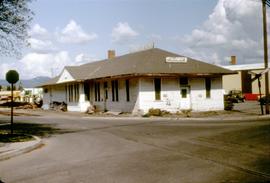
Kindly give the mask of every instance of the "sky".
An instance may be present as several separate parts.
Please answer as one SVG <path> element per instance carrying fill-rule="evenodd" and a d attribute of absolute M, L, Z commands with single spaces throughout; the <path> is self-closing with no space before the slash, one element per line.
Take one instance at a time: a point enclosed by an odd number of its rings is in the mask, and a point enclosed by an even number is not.
<path fill-rule="evenodd" d="M 29 39 L 30 47 L 24 49 L 21 58 L 0 57 L 0 79 L 4 79 L 6 72 L 10 69 L 16 69 L 19 73 L 21 79 L 28 79 L 40 76 L 46 76 L 53 77 L 59 74 L 66 65 L 78 65 L 89 62 L 105 59 L 109 49 L 115 50 L 117 56 L 153 47 L 159 48 L 214 64 L 223 65 L 229 65 L 230 55 L 236 55 L 238 64 L 263 63 L 262 13 L 260 0 L 53 0 L 36 0 L 29 5 L 35 14 L 29 30 Z"/>

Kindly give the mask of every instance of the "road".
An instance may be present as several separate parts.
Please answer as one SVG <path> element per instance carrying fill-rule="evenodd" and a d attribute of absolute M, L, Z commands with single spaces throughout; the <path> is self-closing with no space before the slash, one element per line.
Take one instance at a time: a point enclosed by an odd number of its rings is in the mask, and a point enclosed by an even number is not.
<path fill-rule="evenodd" d="M 137 120 L 123 119 L 119 120 L 109 119 L 101 119 L 72 115 L 54 115 L 28 116 L 20 116 L 15 118 L 16 121 L 44 124 L 49 124 L 55 127 L 71 131 L 67 133 L 59 133 L 44 139 L 44 146 L 31 152 L 0 162 L 0 179 L 6 183 L 33 183 L 55 183 L 64 182 L 125 183 L 147 182 L 151 183 L 206 182 L 266 182 L 270 181 L 269 161 L 269 135 L 265 137 L 259 137 L 269 131 L 270 122 L 266 120 L 235 122 L 183 120 L 179 121 L 171 120 L 142 119 Z M 8 117 L 2 116 L 0 121 L 8 120 Z"/>

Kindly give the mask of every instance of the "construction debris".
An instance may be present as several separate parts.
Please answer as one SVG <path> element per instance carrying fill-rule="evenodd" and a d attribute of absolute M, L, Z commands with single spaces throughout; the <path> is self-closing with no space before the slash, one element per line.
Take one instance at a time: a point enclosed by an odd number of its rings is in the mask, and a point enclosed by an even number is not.
<path fill-rule="evenodd" d="M 60 111 L 66 112 L 67 110 L 67 104 L 64 102 L 57 102 L 55 101 L 50 104 L 50 108 L 51 110 Z"/>

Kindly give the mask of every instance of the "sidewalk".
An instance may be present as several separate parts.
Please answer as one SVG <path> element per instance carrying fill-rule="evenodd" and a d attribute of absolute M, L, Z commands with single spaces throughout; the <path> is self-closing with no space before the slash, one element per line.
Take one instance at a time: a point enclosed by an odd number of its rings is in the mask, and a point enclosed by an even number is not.
<path fill-rule="evenodd" d="M 233 111 L 220 111 L 198 112 L 191 112 L 188 117 L 186 114 L 166 114 L 162 116 L 157 116 L 144 117 L 127 113 L 117 115 L 104 113 L 89 114 L 77 112 L 65 112 L 49 110 L 35 109 L 37 110 L 23 109 L 15 109 L 14 114 L 17 116 L 31 116 L 42 117 L 46 116 L 55 117 L 71 117 L 78 118 L 105 119 L 124 119 L 122 120 L 129 119 L 158 119 L 158 118 L 165 119 L 180 119 L 178 120 L 187 119 L 192 119 L 196 120 L 201 119 L 215 119 L 215 120 L 219 119 L 223 120 L 230 119 L 249 119 L 249 118 L 253 119 L 264 118 L 269 115 L 262 116 L 259 103 L 256 101 L 247 101 L 243 103 L 235 103 Z M 0 115 L 9 116 L 10 114 L 10 108 L 0 108 Z"/>
<path fill-rule="evenodd" d="M 12 157 L 25 153 L 29 152 L 37 148 L 42 145 L 42 140 L 38 137 L 34 136 L 35 140 L 31 141 L 24 142 L 10 143 L 0 143 L 0 161 L 11 158 Z"/>

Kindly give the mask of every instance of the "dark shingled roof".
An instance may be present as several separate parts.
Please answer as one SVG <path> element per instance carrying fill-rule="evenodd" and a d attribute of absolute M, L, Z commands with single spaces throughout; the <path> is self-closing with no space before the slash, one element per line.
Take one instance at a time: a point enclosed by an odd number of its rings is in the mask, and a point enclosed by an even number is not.
<path fill-rule="evenodd" d="M 186 63 L 166 63 L 166 57 L 183 57 L 180 55 L 156 48 L 152 48 L 154 49 L 150 49 L 128 54 L 110 59 L 94 62 L 89 63 L 78 66 L 69 66 L 65 67 L 75 80 L 87 80 L 108 77 L 128 75 L 158 75 L 166 74 L 189 75 L 196 75 L 219 74 L 219 75 L 226 74 L 234 74 L 235 72 L 215 65 L 192 59 L 193 58 L 188 58 Z M 47 83 L 52 84 L 57 81 L 50 81 Z"/>

